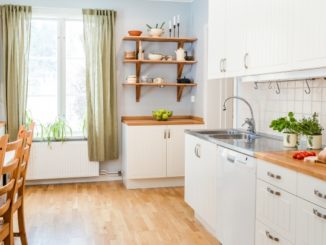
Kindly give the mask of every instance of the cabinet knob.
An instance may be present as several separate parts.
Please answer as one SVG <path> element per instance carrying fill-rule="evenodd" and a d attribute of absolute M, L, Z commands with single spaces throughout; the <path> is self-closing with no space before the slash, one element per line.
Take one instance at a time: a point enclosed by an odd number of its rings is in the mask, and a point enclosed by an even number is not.
<path fill-rule="evenodd" d="M 281 178 L 281 176 L 279 175 L 277 175 L 269 171 L 268 170 L 267 174 L 269 177 L 280 180 Z"/>
<path fill-rule="evenodd" d="M 281 196 L 281 193 L 277 191 L 272 190 L 271 188 L 267 187 L 267 191 L 272 194 L 277 196 Z"/>

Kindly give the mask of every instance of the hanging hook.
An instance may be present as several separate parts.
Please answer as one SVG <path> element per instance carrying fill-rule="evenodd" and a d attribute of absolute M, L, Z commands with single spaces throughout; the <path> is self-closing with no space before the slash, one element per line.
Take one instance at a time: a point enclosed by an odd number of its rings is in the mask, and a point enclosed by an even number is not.
<path fill-rule="evenodd" d="M 275 90 L 276 94 L 280 94 L 280 89 L 279 84 L 280 83 L 276 82 L 277 88 L 276 92 Z"/>
<path fill-rule="evenodd" d="M 257 91 L 258 87 L 258 83 L 256 82 L 254 82 L 254 89 L 256 89 Z"/>
<path fill-rule="evenodd" d="M 309 85 L 308 80 L 305 80 L 308 90 L 306 89 L 305 88 L 305 93 L 308 94 L 312 93 L 311 92 L 311 89 Z"/>
<path fill-rule="evenodd" d="M 271 89 L 272 89 L 272 82 L 270 80 L 268 88 Z"/>

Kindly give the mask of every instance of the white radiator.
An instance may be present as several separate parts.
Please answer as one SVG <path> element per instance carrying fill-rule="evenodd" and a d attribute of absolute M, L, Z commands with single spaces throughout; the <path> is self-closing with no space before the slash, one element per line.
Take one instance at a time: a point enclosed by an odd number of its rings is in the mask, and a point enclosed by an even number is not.
<path fill-rule="evenodd" d="M 58 179 L 70 178 L 91 177 L 99 176 L 99 162 L 90 162 L 88 158 L 87 141 L 68 141 L 63 143 L 59 142 L 52 142 L 49 148 L 47 142 L 33 142 L 30 162 L 27 174 L 27 180 L 35 180 Z"/>

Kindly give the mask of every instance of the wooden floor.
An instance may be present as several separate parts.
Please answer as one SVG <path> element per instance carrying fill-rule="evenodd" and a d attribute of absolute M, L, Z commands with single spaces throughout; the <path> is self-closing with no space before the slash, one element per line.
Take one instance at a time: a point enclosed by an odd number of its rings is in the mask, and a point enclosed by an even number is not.
<path fill-rule="evenodd" d="M 192 245 L 219 244 L 216 240 L 203 229 L 194 219 L 193 212 L 183 200 L 183 188 L 171 188 L 136 190 L 126 190 L 121 183 L 116 182 L 110 183 L 78 184 L 40 186 L 27 188 L 26 205 L 26 216 L 29 245 L 69 245 L 73 244 L 80 245 L 99 245 L 120 244 L 124 245 L 141 244 L 155 245 L 159 244 L 178 245 Z M 20 244 L 17 240 L 16 244 Z"/>

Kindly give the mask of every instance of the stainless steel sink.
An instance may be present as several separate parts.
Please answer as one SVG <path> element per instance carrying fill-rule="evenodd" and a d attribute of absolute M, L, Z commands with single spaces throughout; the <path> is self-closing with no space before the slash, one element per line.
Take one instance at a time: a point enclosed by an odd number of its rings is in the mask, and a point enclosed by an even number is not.
<path fill-rule="evenodd" d="M 232 140 L 241 140 L 250 141 L 254 140 L 257 136 L 252 134 L 244 133 L 236 133 L 232 134 L 213 134 L 208 136 L 215 139 L 227 140 L 229 139 Z"/>

